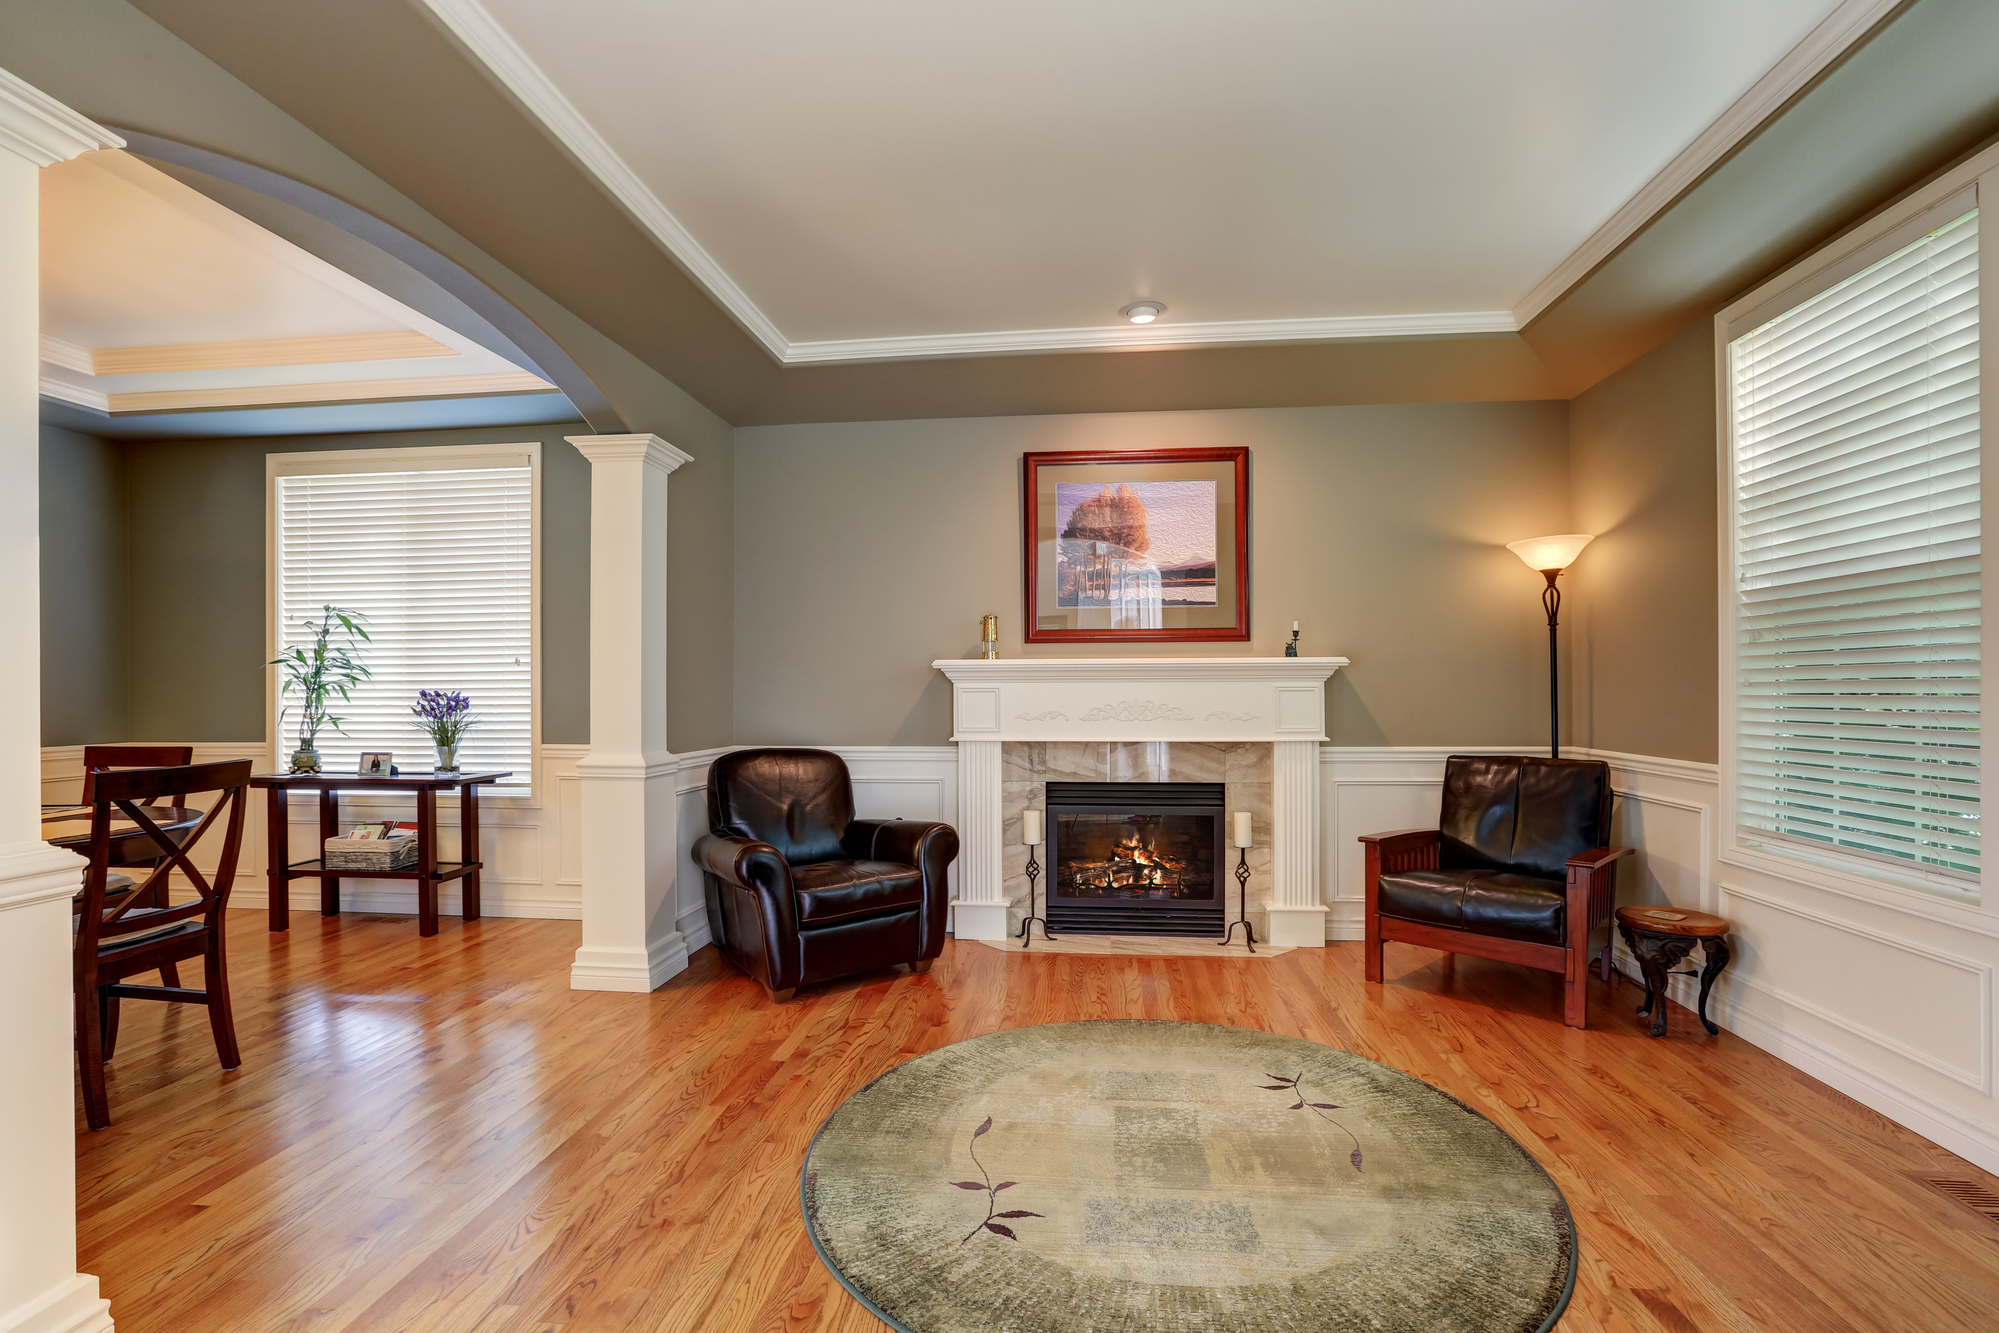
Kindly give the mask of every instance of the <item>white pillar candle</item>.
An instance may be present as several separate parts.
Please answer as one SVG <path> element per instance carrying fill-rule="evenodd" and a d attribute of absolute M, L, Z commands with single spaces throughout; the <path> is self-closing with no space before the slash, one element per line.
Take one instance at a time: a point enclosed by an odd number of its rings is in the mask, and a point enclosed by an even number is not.
<path fill-rule="evenodd" d="M 1295 634 L 1299 629 L 1299 621 L 1294 620 L 1292 629 Z"/>
<path fill-rule="evenodd" d="M 1023 811 L 1022 819 L 1023 831 L 1023 843 L 1031 846 L 1043 843 L 1043 811 L 1029 808 Z"/>
<path fill-rule="evenodd" d="M 1250 812 L 1236 812 L 1234 816 L 1234 845 L 1239 848 L 1247 848 L 1252 846 L 1252 818 Z"/>

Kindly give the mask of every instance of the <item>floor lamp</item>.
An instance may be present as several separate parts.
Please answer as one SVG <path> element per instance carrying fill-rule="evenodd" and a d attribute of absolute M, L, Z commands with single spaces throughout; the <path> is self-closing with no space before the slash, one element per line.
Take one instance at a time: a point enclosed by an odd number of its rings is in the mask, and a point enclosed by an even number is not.
<path fill-rule="evenodd" d="M 1593 539 L 1592 534 L 1561 534 L 1513 542 L 1506 545 L 1531 568 L 1542 574 L 1546 581 L 1542 602 L 1546 612 L 1549 643 L 1551 758 L 1560 758 L 1559 683 L 1557 668 L 1557 624 L 1561 598 L 1557 579 Z"/>

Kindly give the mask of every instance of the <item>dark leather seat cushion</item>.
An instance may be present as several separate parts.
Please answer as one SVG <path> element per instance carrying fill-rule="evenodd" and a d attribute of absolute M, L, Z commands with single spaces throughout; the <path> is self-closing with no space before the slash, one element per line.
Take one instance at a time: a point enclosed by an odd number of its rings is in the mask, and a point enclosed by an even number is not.
<path fill-rule="evenodd" d="M 907 864 L 869 860 L 849 860 L 792 866 L 792 877 L 797 899 L 799 924 L 803 929 L 891 911 L 917 909 L 924 895 L 920 869 Z"/>
<path fill-rule="evenodd" d="M 1564 881 L 1489 870 L 1451 869 L 1382 873 L 1379 882 L 1379 912 L 1385 916 L 1490 936 L 1563 947 L 1566 942 L 1564 934 L 1566 897 Z"/>

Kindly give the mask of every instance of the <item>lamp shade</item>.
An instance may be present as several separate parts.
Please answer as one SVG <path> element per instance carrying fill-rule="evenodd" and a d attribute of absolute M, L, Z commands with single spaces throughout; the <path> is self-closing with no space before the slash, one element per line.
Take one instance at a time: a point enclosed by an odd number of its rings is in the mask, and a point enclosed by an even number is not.
<path fill-rule="evenodd" d="M 1508 543 L 1507 548 L 1517 554 L 1529 568 L 1537 571 L 1560 570 L 1567 568 L 1593 539 L 1593 534 L 1563 534 L 1534 538 Z"/>

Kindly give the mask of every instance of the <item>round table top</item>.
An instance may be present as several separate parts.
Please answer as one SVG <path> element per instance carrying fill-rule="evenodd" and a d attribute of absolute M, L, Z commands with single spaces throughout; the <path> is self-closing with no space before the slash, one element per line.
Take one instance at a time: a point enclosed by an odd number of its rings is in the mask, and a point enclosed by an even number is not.
<path fill-rule="evenodd" d="M 44 807 L 42 821 L 44 840 L 54 846 L 76 849 L 87 848 L 90 842 L 93 812 L 90 806 Z M 173 834 L 193 829 L 205 815 L 203 810 L 173 806 L 142 806 L 146 814 L 163 833 Z M 138 825 L 114 810 L 110 837 L 115 842 L 147 836 Z"/>
<path fill-rule="evenodd" d="M 1730 928 L 1726 918 L 1688 909 L 1666 906 L 1624 906 L 1616 909 L 1616 917 L 1619 923 L 1632 929 L 1654 933 L 1701 937 L 1725 935 Z"/>

